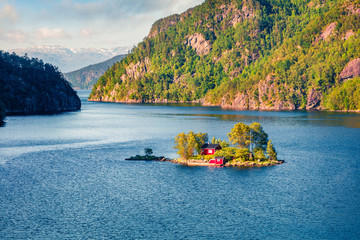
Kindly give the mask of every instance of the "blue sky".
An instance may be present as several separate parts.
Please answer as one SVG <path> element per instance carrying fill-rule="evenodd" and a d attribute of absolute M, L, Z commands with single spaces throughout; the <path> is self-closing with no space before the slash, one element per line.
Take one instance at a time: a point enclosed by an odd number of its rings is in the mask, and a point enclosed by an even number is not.
<path fill-rule="evenodd" d="M 0 50 L 6 50 L 44 45 L 57 45 L 72 48 L 110 48 L 124 46 L 133 46 L 143 39 L 148 33 L 153 23 L 158 19 L 176 13 L 180 13 L 203 2 L 205 0 L 94 0 L 0 0 Z"/>

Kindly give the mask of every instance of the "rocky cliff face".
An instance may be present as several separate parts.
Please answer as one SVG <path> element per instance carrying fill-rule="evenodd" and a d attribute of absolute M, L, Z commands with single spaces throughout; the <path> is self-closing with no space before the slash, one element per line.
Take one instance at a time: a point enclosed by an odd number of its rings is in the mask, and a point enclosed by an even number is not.
<path fill-rule="evenodd" d="M 296 106 L 288 100 L 282 98 L 281 94 L 280 85 L 276 79 L 274 79 L 272 75 L 268 75 L 266 79 L 262 81 L 252 90 L 250 90 L 245 93 L 238 93 L 232 101 L 228 96 L 224 96 L 220 105 L 223 108 L 229 109 L 244 110 L 274 110 L 278 111 L 285 110 L 295 110 Z M 289 88 L 285 86 L 289 92 L 294 91 Z M 294 94 L 298 94 L 295 91 Z"/>
<path fill-rule="evenodd" d="M 218 23 L 224 23 L 224 27 L 236 26 L 236 24 L 241 23 L 243 20 L 248 19 L 255 17 L 255 13 L 254 10 L 250 8 L 245 5 L 244 4 L 240 10 L 235 4 L 222 4 L 220 7 L 221 13 L 215 14 L 215 18 Z"/>
<path fill-rule="evenodd" d="M 347 64 L 343 70 L 340 75 L 340 79 L 343 81 L 345 81 L 351 78 L 353 78 L 357 76 L 360 76 L 360 58 L 359 58 L 351 60 L 348 64 Z"/>
<path fill-rule="evenodd" d="M 185 43 L 186 45 L 190 45 L 196 52 L 199 55 L 205 55 L 209 54 L 211 49 L 211 45 L 209 41 L 206 41 L 203 35 L 199 33 L 196 33 L 188 37 L 187 41 Z"/>
<path fill-rule="evenodd" d="M 41 60 L 24 58 L 18 56 L 14 54 L 10 54 L 1 52 L 0 57 L 0 102 L 3 101 L 7 116 L 8 115 L 52 114 L 62 112 L 79 110 L 81 106 L 81 102 L 75 91 L 71 87 L 69 83 L 65 80 L 60 72 L 53 66 L 49 64 L 44 64 Z"/>

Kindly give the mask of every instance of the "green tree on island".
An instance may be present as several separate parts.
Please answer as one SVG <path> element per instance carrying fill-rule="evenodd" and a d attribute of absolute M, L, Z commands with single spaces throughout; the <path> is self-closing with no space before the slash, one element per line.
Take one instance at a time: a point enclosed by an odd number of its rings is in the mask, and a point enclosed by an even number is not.
<path fill-rule="evenodd" d="M 268 141 L 268 135 L 263 129 L 259 122 L 254 122 L 250 125 L 251 143 L 249 144 L 255 145 L 255 148 L 259 148 L 265 151 Z"/>
<path fill-rule="evenodd" d="M 273 148 L 272 140 L 269 140 L 267 144 L 266 152 L 269 157 L 270 160 L 277 160 L 277 153 L 274 147 Z"/>
<path fill-rule="evenodd" d="M 178 134 L 176 138 L 175 139 L 175 149 L 178 149 L 178 154 L 184 159 L 189 159 L 189 158 L 194 156 L 195 153 L 200 154 L 201 152 L 201 147 L 204 143 L 208 141 L 208 135 L 205 133 L 194 133 L 194 132 L 190 130 L 188 134 L 182 133 Z"/>
<path fill-rule="evenodd" d="M 240 122 L 236 124 L 235 125 L 228 134 L 229 139 L 232 144 L 236 145 L 240 148 L 244 148 L 249 146 L 250 142 L 250 127 L 247 125 L 241 122 Z"/>
<path fill-rule="evenodd" d="M 150 148 L 145 148 L 144 151 L 145 155 L 148 157 L 152 155 L 153 154 L 153 150 Z"/>
<path fill-rule="evenodd" d="M 227 161 L 233 162 L 230 164 L 241 164 L 250 161 L 258 161 L 258 164 L 278 164 L 277 159 L 277 154 L 271 140 L 268 140 L 268 134 L 263 129 L 260 123 L 254 122 L 249 125 L 247 125 L 241 122 L 234 125 L 234 126 L 228 134 L 230 142 L 234 146 L 232 146 L 227 142 L 220 139 L 212 138 L 211 143 L 220 145 L 222 149 L 215 152 L 215 154 L 206 156 L 201 155 L 201 147 L 207 140 L 209 136 L 205 133 L 195 133 L 191 131 L 187 134 L 183 133 L 178 134 L 175 140 L 175 148 L 178 149 L 178 153 L 183 160 L 196 159 L 208 160 L 210 158 L 223 156 Z"/>
<path fill-rule="evenodd" d="M 213 137 L 211 143 L 214 144 L 218 144 L 222 147 L 220 148 L 224 148 L 229 147 L 229 143 L 225 141 L 220 139 L 215 139 L 217 138 Z"/>

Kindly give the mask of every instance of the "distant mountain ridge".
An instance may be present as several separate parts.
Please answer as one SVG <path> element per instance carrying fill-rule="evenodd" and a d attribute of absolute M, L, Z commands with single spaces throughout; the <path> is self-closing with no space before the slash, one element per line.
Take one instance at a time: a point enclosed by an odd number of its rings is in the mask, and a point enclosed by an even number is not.
<path fill-rule="evenodd" d="M 45 62 L 50 63 L 55 66 L 59 67 L 62 72 L 69 72 L 74 71 L 92 64 L 107 60 L 115 56 L 122 54 L 126 54 L 130 48 L 128 47 L 119 47 L 110 49 L 100 48 L 78 48 L 80 49 L 61 47 L 63 46 L 38 46 L 29 48 L 8 50 L 8 52 L 14 52 L 18 55 L 22 56 L 26 54 L 32 58 L 37 58 L 41 59 Z"/>
<path fill-rule="evenodd" d="M 96 83 L 100 76 L 102 76 L 105 72 L 107 70 L 113 65 L 117 62 L 124 58 L 127 54 L 123 54 L 114 57 L 108 60 L 82 68 L 78 70 L 67 73 L 64 73 L 64 77 L 71 83 L 74 88 L 87 89 L 92 89 L 93 85 Z"/>
<path fill-rule="evenodd" d="M 121 61 L 113 66 L 102 76 L 94 87 L 89 99 L 95 101 L 124 102 L 197 102 L 210 106 L 216 105 L 225 108 L 247 110 L 289 110 L 304 109 L 360 111 L 360 4 L 359 0 L 234 0 L 206 0 L 202 4 L 183 13 L 173 15 L 155 22 L 148 36 Z"/>

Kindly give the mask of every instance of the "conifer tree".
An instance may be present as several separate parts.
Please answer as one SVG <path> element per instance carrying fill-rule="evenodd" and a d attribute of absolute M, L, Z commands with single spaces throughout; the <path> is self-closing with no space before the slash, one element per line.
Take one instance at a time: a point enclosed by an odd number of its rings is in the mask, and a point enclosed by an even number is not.
<path fill-rule="evenodd" d="M 275 148 L 273 147 L 272 140 L 269 140 L 267 145 L 266 152 L 270 160 L 277 160 L 277 154 Z"/>

